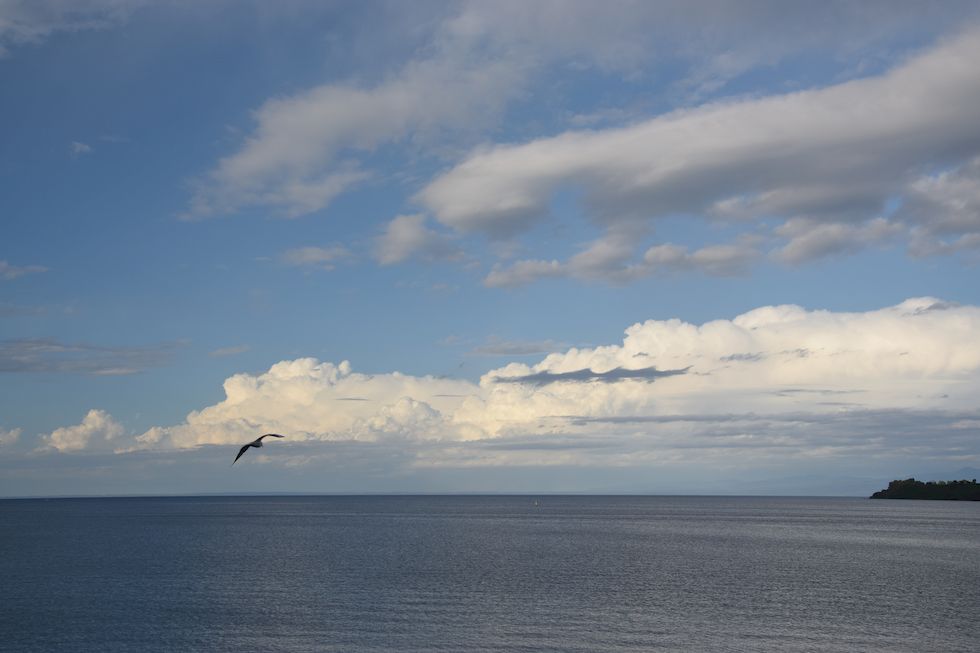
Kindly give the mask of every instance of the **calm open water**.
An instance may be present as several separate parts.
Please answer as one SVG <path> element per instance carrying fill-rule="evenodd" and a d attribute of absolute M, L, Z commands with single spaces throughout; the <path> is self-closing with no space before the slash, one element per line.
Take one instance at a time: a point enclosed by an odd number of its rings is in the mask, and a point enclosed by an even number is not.
<path fill-rule="evenodd" d="M 776 498 L 661 497 L 266 497 L 0 500 L 0 651 L 793 651 L 972 652 L 980 650 L 980 503 Z"/>

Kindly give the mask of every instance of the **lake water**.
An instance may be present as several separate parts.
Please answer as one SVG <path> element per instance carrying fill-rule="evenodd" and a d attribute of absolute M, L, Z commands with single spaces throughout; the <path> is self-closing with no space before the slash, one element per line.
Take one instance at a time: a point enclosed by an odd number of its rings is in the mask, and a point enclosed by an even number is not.
<path fill-rule="evenodd" d="M 972 652 L 980 650 L 980 503 L 801 498 L 667 497 L 265 497 L 0 500 L 0 651 L 791 651 Z"/>

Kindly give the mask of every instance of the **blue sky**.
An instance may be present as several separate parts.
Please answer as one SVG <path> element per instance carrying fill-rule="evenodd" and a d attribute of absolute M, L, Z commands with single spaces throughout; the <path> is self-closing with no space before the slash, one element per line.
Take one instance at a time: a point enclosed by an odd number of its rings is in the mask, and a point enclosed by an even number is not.
<path fill-rule="evenodd" d="M 959 473 L 980 467 L 980 283 L 980 72 L 980 12 L 974 2 L 925 3 L 593 2 L 172 2 L 54 1 L 0 3 L 0 85 L 4 90 L 0 161 L 0 495 L 296 491 L 338 492 L 469 491 L 694 492 L 860 494 L 896 476 Z M 228 470 L 236 446 L 267 430 L 289 435 Z"/>

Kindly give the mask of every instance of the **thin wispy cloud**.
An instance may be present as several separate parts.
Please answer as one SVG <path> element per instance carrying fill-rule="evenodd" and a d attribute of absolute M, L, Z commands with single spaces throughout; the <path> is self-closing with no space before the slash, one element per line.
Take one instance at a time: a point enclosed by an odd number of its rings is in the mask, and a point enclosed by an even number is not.
<path fill-rule="evenodd" d="M 524 356 L 545 354 L 569 348 L 567 344 L 551 340 L 531 341 L 521 341 L 507 340 L 491 337 L 484 343 L 473 348 L 469 353 L 478 356 L 494 356 L 499 357 Z"/>
<path fill-rule="evenodd" d="M 82 142 L 74 141 L 70 145 L 69 150 L 71 158 L 75 159 L 83 155 L 91 153 L 93 150 L 92 146 Z"/>
<path fill-rule="evenodd" d="M 40 273 L 48 271 L 48 268 L 40 265 L 29 265 L 19 266 L 11 264 L 5 260 L 0 260 L 0 280 L 6 281 L 10 281 L 26 275 Z"/>
<path fill-rule="evenodd" d="M 68 343 L 52 338 L 17 338 L 0 341 L 0 373 L 75 373 L 108 376 L 133 374 L 169 363 L 177 345 L 168 344 L 145 347 L 119 347 L 103 346 L 84 343 Z"/>
<path fill-rule="evenodd" d="M 333 245 L 328 247 L 319 247 L 311 246 L 289 249 L 282 253 L 281 260 L 286 264 L 311 270 L 317 269 L 328 271 L 333 270 L 338 262 L 352 258 L 352 253 L 341 245 Z"/>
<path fill-rule="evenodd" d="M 61 0 L 7 0 L 0 5 L 0 57 L 11 55 L 11 51 L 20 46 L 38 44 L 59 32 L 71 32 L 106 29 L 122 22 L 136 9 L 146 4 L 146 0 L 72 0 L 68 2 Z"/>
<path fill-rule="evenodd" d="M 209 356 L 215 358 L 222 358 L 234 356 L 250 351 L 252 349 L 247 345 L 240 345 L 236 346 L 232 346 L 220 348 L 213 350 L 208 353 Z"/>
<path fill-rule="evenodd" d="M 47 312 L 47 308 L 43 306 L 14 304 L 9 302 L 0 302 L 0 318 L 31 316 L 38 316 L 43 315 Z"/>

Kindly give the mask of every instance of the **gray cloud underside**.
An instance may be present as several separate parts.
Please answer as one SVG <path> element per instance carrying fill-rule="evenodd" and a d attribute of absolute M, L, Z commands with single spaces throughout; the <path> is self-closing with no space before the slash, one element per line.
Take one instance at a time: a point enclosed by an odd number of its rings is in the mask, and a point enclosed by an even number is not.
<path fill-rule="evenodd" d="M 758 353 L 739 353 L 721 357 L 719 360 L 726 362 L 739 362 L 760 361 L 766 358 L 766 354 L 760 352 Z"/>
<path fill-rule="evenodd" d="M 63 372 L 102 375 L 117 375 L 137 373 L 145 369 L 167 364 L 176 345 L 166 344 L 147 347 L 110 347 L 81 343 L 64 343 L 52 338 L 22 338 L 0 341 L 0 373 L 26 373 L 35 372 L 58 373 Z"/>
<path fill-rule="evenodd" d="M 785 414 L 668 415 L 643 417 L 569 418 L 569 423 L 581 427 L 607 426 L 615 430 L 606 437 L 624 452 L 652 456 L 672 450 L 770 450 L 785 455 L 825 457 L 845 456 L 888 457 L 916 456 L 976 460 L 980 453 L 977 444 L 980 433 L 980 411 L 900 410 L 853 409 L 829 413 L 800 412 Z"/>
<path fill-rule="evenodd" d="M 842 390 L 830 389 L 789 388 L 774 390 L 773 393 L 779 396 L 790 396 L 811 394 L 822 395 L 843 395 L 856 394 L 862 392 L 861 390 L 853 389 Z"/>
<path fill-rule="evenodd" d="M 613 448 L 619 446 L 616 441 L 605 439 L 599 439 L 592 437 L 558 436 L 540 437 L 529 436 L 520 438 L 501 438 L 490 440 L 475 441 L 472 445 L 478 448 L 489 450 L 518 451 L 560 451 L 606 449 Z"/>
<path fill-rule="evenodd" d="M 918 307 L 909 313 L 912 315 L 921 315 L 930 312 L 952 310 L 962 305 L 957 302 L 943 301 L 936 301 L 926 306 Z"/>
<path fill-rule="evenodd" d="M 772 470 L 766 464 L 780 460 L 780 478 L 796 463 L 801 473 L 824 479 L 850 475 L 891 478 L 893 474 L 923 474 L 923 470 L 958 469 L 979 464 L 980 411 L 850 411 L 846 416 L 803 414 L 767 416 L 751 415 L 681 416 L 671 425 L 669 416 L 658 417 L 643 430 L 627 430 L 630 424 L 590 418 L 591 425 L 613 427 L 602 435 L 576 434 L 488 439 L 467 442 L 387 441 L 276 442 L 280 446 L 255 453 L 249 463 L 262 473 L 248 488 L 253 491 L 334 492 L 548 491 L 733 492 L 731 482 L 752 483 L 751 493 L 771 493 Z M 16 486 L 18 494 L 92 494 L 173 493 L 175 477 L 187 492 L 229 492 L 242 488 L 214 475 L 215 465 L 228 463 L 237 447 L 207 445 L 185 450 L 152 450 L 124 453 L 80 452 L 69 455 L 0 456 L 0 495 L 8 494 Z M 826 480 L 819 493 L 865 495 L 881 483 L 866 480 L 843 486 L 839 480 Z M 777 486 L 776 493 L 816 493 L 796 474 Z M 670 429 L 693 419 L 702 427 L 693 433 Z"/>
<path fill-rule="evenodd" d="M 809 412 L 797 412 L 766 414 L 752 413 L 698 414 L 591 417 L 570 415 L 566 416 L 555 416 L 554 419 L 566 420 L 576 425 L 595 424 L 639 424 L 704 423 L 770 422 L 779 423 L 833 423 L 868 424 L 886 421 L 890 424 L 897 423 L 907 418 L 914 422 L 931 421 L 945 427 L 951 423 L 980 418 L 980 411 L 903 410 L 899 409 L 862 409 L 839 413 Z"/>
<path fill-rule="evenodd" d="M 524 383 L 539 386 L 559 382 L 592 382 L 613 383 L 624 380 L 632 380 L 653 381 L 660 378 L 686 374 L 689 368 L 670 370 L 660 370 L 655 367 L 633 369 L 615 368 L 605 372 L 595 372 L 590 369 L 583 369 L 566 372 L 550 372 L 544 371 L 525 375 L 508 377 L 494 377 L 494 383 Z"/>

